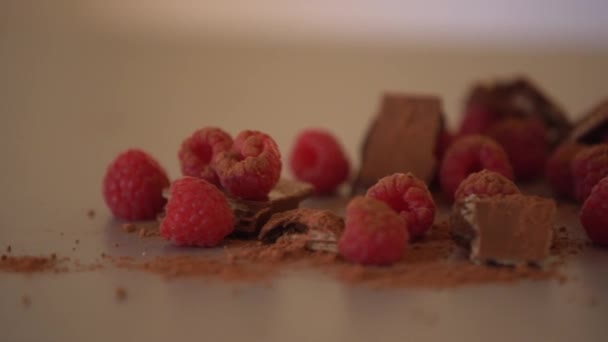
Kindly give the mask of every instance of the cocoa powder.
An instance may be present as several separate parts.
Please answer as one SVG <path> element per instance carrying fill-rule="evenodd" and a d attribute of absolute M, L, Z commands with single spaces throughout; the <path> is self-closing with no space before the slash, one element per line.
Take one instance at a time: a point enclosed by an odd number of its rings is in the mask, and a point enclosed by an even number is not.
<path fill-rule="evenodd" d="M 57 273 L 67 271 L 67 268 L 61 265 L 70 258 L 58 258 L 54 253 L 49 256 L 11 256 L 3 255 L 0 259 L 0 271 L 6 272 L 25 273 L 31 273 L 49 271 L 53 271 Z"/>
<path fill-rule="evenodd" d="M 557 271 L 556 264 L 542 268 L 531 266 L 506 267 L 487 265 L 479 265 L 469 262 L 465 252 L 451 239 L 447 221 L 435 225 L 428 236 L 411 244 L 402 261 L 394 265 L 386 267 L 365 267 L 346 262 L 335 253 L 320 251 L 311 251 L 307 249 L 305 239 L 281 237 L 273 244 L 263 244 L 258 241 L 227 240 L 224 246 L 223 256 L 213 255 L 202 255 L 160 256 L 150 260 L 144 261 L 129 257 L 109 258 L 116 267 L 151 272 L 168 278 L 201 276 L 215 278 L 226 281 L 260 281 L 276 275 L 282 270 L 295 267 L 309 267 L 333 276 L 348 284 L 357 284 L 375 287 L 384 287 L 449 288 L 492 283 L 513 283 L 523 280 L 545 280 L 552 279 L 562 282 L 567 279 Z M 552 250 L 553 255 L 560 259 L 574 252 L 579 251 L 582 244 L 570 240 L 566 230 L 559 229 Z"/>

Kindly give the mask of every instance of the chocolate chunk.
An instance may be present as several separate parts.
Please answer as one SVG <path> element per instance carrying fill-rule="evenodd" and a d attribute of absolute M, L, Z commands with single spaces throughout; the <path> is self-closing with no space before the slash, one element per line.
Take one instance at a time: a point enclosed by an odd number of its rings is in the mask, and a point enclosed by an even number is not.
<path fill-rule="evenodd" d="M 344 229 L 344 220 L 329 210 L 325 210 L 305 208 L 300 208 L 275 214 L 270 219 L 262 228 L 259 235 L 259 239 L 266 243 L 274 243 L 280 238 L 296 236 L 295 238 L 303 238 L 306 242 L 306 248 L 314 250 L 325 250 L 336 251 L 336 244 L 339 237 Z"/>
<path fill-rule="evenodd" d="M 258 201 L 244 200 L 227 196 L 228 202 L 235 214 L 237 221 L 235 225 L 235 232 L 248 235 L 255 235 L 274 213 L 282 212 L 288 210 L 297 208 L 300 202 L 313 193 L 314 189 L 310 184 L 301 182 L 281 179 L 269 194 L 267 201 Z"/>
<path fill-rule="evenodd" d="M 570 137 L 571 140 L 587 144 L 592 144 L 608 142 L 608 100 L 607 98 L 589 111 L 575 126 Z"/>
<path fill-rule="evenodd" d="M 518 194 L 512 195 L 480 198 L 473 195 L 460 202 L 455 203 L 450 218 L 450 225 L 453 237 L 459 242 L 470 247 L 470 258 L 475 261 L 486 262 L 494 262 L 500 264 L 540 263 L 548 256 L 551 243 L 556 212 L 556 206 L 553 200 L 539 197 Z"/>
<path fill-rule="evenodd" d="M 437 162 L 434 152 L 437 139 L 443 124 L 442 117 L 441 101 L 438 97 L 430 96 L 417 96 L 401 94 L 385 94 L 382 100 L 380 111 L 370 128 L 362 148 L 362 163 L 357 177 L 353 185 L 354 190 L 361 187 L 366 188 L 376 183 L 378 179 L 396 172 L 411 172 L 419 178 L 428 183 L 432 180 Z"/>
<path fill-rule="evenodd" d="M 515 78 L 517 79 L 497 82 L 490 84 L 480 84 L 474 87 L 467 101 L 467 106 L 478 105 L 487 108 L 494 113 L 502 117 L 510 116 L 523 117 L 536 117 L 544 122 L 548 130 L 548 138 L 551 144 L 557 144 L 568 136 L 572 127 L 565 112 L 551 99 L 545 94 L 532 82 L 525 78 Z"/>

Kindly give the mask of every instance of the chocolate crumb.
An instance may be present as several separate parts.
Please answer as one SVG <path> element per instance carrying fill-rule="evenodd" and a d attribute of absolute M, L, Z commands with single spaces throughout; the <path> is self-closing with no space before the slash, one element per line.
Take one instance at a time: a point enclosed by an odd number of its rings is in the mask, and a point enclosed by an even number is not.
<path fill-rule="evenodd" d="M 122 225 L 123 230 L 129 233 L 134 232 L 137 228 L 137 226 L 135 224 L 131 223 L 126 223 Z"/>
<path fill-rule="evenodd" d="M 52 253 L 51 255 L 51 259 L 53 260 L 57 259 L 56 253 Z"/>
<path fill-rule="evenodd" d="M 8 245 L 6 249 L 6 252 L 10 254 L 12 250 L 12 249 L 11 245 Z"/>
<path fill-rule="evenodd" d="M 96 213 L 94 209 L 89 209 L 87 212 L 87 216 L 92 219 L 96 216 Z"/>
<path fill-rule="evenodd" d="M 79 244 L 79 239 L 76 239 L 75 242 L 75 244 Z"/>
<path fill-rule="evenodd" d="M 1 260 L 3 261 L 7 259 L 7 255 L 2 254 L 4 255 L 1 256 Z"/>
<path fill-rule="evenodd" d="M 115 290 L 115 295 L 117 300 L 122 302 L 122 301 L 126 300 L 127 296 L 127 292 L 125 288 L 121 287 L 117 287 Z"/>
<path fill-rule="evenodd" d="M 114 244 L 114 247 L 119 247 L 120 246 L 118 242 Z"/>
<path fill-rule="evenodd" d="M 21 303 L 23 307 L 27 308 L 31 306 L 31 298 L 27 295 L 23 295 L 21 298 Z"/>
<path fill-rule="evenodd" d="M 76 247 L 74 247 L 73 246 L 72 251 L 76 251 Z"/>

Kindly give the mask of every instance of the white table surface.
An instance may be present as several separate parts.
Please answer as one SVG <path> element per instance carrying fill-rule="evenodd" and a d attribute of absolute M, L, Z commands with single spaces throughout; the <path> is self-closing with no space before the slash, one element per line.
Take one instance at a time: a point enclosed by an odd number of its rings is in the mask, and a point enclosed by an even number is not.
<path fill-rule="evenodd" d="M 220 125 L 233 134 L 245 128 L 258 128 L 273 135 L 286 155 L 294 135 L 301 127 L 324 126 L 338 134 L 355 165 L 358 161 L 357 150 L 382 90 L 399 90 L 438 94 L 444 98 L 450 125 L 457 125 L 459 103 L 469 84 L 479 77 L 528 73 L 563 104 L 573 118 L 605 95 L 608 88 L 608 52 L 600 50 L 518 51 L 362 46 L 303 46 L 238 43 L 103 33 L 83 21 L 60 16 L 49 5 L 32 12 L 6 12 L 0 26 L 0 153 L 1 157 L 0 250 L 11 244 L 13 255 L 57 253 L 87 262 L 99 257 L 100 253 L 134 255 L 174 252 L 163 241 L 123 234 L 103 204 L 100 188 L 105 167 L 117 153 L 131 146 L 143 147 L 159 159 L 173 179 L 178 176 L 177 150 L 181 140 L 202 125 Z M 608 306 L 608 250 L 587 247 L 581 255 L 572 257 L 562 270 L 572 278 L 564 284 L 553 281 L 434 290 L 411 289 L 377 290 L 347 286 L 314 271 L 290 271 L 266 285 L 228 284 L 201 279 L 168 281 L 151 274 L 109 268 L 93 272 L 27 275 L 0 273 L 0 341 L 91 341 L 246 340 L 281 341 L 319 340 L 356 341 L 388 340 L 605 341 Z M 572 210 L 559 220 L 577 234 L 581 232 Z M 115 288 L 124 287 L 128 293 L 127 301 L 116 302 Z M 32 300 L 26 309 L 20 301 L 25 294 Z M 92 208 L 98 213 L 92 221 L 85 213 Z"/>

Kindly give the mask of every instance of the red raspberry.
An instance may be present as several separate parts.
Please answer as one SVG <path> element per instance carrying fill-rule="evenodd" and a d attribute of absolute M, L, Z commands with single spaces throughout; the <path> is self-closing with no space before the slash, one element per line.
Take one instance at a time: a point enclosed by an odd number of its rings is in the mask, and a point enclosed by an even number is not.
<path fill-rule="evenodd" d="M 229 234 L 234 230 L 235 217 L 223 193 L 214 185 L 202 179 L 187 176 L 173 182 L 170 189 L 171 194 L 166 207 L 166 215 L 161 223 L 160 232 L 163 237 L 179 246 L 195 246 L 210 247 L 217 246 Z"/>
<path fill-rule="evenodd" d="M 470 195 L 476 195 L 479 197 L 488 197 L 498 195 L 520 194 L 519 188 L 510 180 L 498 173 L 484 169 L 484 170 L 474 173 L 469 174 L 459 185 L 455 193 L 455 201 L 461 201 Z"/>
<path fill-rule="evenodd" d="M 268 194 L 278 181 L 281 173 L 282 164 L 279 150 L 277 145 L 271 137 L 261 132 L 245 130 L 238 135 L 231 150 L 225 152 L 221 152 L 214 158 L 213 165 L 219 177 L 221 185 L 231 194 L 240 198 L 252 200 L 266 200 Z"/>
<path fill-rule="evenodd" d="M 480 105 L 471 105 L 466 109 L 461 126 L 459 131 L 459 135 L 482 134 L 486 132 L 491 126 L 500 120 L 499 116 L 491 110 Z"/>
<path fill-rule="evenodd" d="M 166 173 L 159 163 L 146 153 L 137 149 L 130 149 L 119 155 L 109 166 L 106 172 L 103 183 L 103 194 L 106 203 L 116 217 L 128 220 L 145 220 L 155 218 L 158 213 L 162 211 L 166 201 L 162 195 L 163 189 L 169 187 L 169 181 Z"/>
<path fill-rule="evenodd" d="M 290 167 L 295 177 L 300 180 L 311 183 L 319 194 L 328 194 L 334 192 L 336 188 L 347 179 L 349 172 L 349 162 L 345 155 L 342 147 L 334 136 L 330 133 L 326 131 L 318 129 L 309 129 L 300 133 L 297 137 L 290 156 Z"/>
<path fill-rule="evenodd" d="M 598 245 L 608 246 L 608 177 L 604 177 L 594 186 L 591 193 L 583 204 L 580 216 L 583 227 L 591 240 Z"/>
<path fill-rule="evenodd" d="M 571 164 L 577 153 L 583 149 L 583 145 L 575 142 L 565 142 L 560 145 L 553 153 L 547 162 L 545 173 L 546 177 L 552 188 L 555 194 L 563 197 L 570 198 L 574 198 L 574 191 L 573 178 Z"/>
<path fill-rule="evenodd" d="M 202 178 L 216 185 L 220 184 L 217 176 L 210 164 L 214 156 L 221 152 L 229 150 L 232 145 L 232 138 L 225 132 L 219 128 L 213 127 L 205 127 L 194 132 L 190 137 L 183 141 L 178 156 L 180 161 L 182 173 L 184 175 Z"/>
<path fill-rule="evenodd" d="M 608 175 L 608 144 L 600 144 L 582 150 L 576 155 L 572 162 L 572 171 L 575 188 L 575 198 L 582 203 L 589 195 L 592 189 L 599 181 L 599 180 Z"/>
<path fill-rule="evenodd" d="M 338 243 L 338 248 L 341 255 L 349 261 L 367 265 L 381 265 L 390 264 L 398 261 L 402 258 L 408 243 L 407 223 L 385 203 L 372 198 L 359 196 L 350 201 L 346 209 L 346 216 L 345 229 Z"/>
<path fill-rule="evenodd" d="M 491 138 L 479 135 L 469 135 L 456 140 L 446 153 L 440 169 L 440 182 L 442 189 L 447 196 L 452 199 L 457 188 L 462 180 L 463 180 L 471 173 L 485 169 L 497 172 L 510 179 L 513 179 L 513 171 L 507 155 L 503 148 Z"/>
<path fill-rule="evenodd" d="M 525 180 L 531 180 L 537 178 L 543 174 L 550 149 L 546 130 L 544 125 L 540 120 L 532 119 L 508 118 L 497 123 L 490 128 L 487 135 L 494 138 L 505 150 L 513 167 L 514 174 L 516 179 Z"/>
<path fill-rule="evenodd" d="M 375 185 L 368 189 L 367 196 L 387 203 L 391 208 L 399 213 L 407 223 L 409 234 L 412 238 L 422 237 L 430 228 L 434 221 L 436 207 L 432 196 L 425 183 L 411 174 L 396 173 L 385 177 L 378 181 Z"/>

